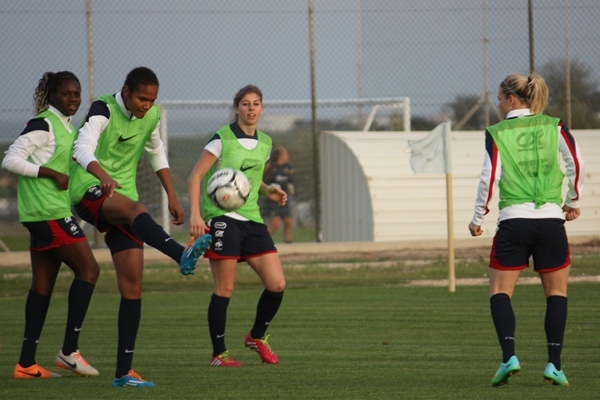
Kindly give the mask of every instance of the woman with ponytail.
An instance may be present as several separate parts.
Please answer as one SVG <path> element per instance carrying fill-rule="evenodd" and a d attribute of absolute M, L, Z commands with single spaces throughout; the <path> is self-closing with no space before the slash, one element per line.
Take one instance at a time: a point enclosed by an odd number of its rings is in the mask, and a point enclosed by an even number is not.
<path fill-rule="evenodd" d="M 30 231 L 30 247 L 32 274 L 32 284 L 27 297 L 25 308 L 25 331 L 20 357 L 13 374 L 15 379 L 32 378 L 52 378 L 61 376 L 38 365 L 36 361 L 36 350 L 44 324 L 53 290 L 62 263 L 66 264 L 75 274 L 69 291 L 66 329 L 62 347 L 59 351 L 55 361 L 57 367 L 73 371 L 76 375 L 91 376 L 98 375 L 98 371 L 86 362 L 78 349 L 78 339 L 99 273 L 99 268 L 85 235 L 73 216 L 68 193 L 69 178 L 68 174 L 75 132 L 71 119 L 81 104 L 81 88 L 78 78 L 70 71 L 46 72 L 40 80 L 33 99 L 36 117 L 28 122 L 24 130 L 9 148 L 2 163 L 3 168 L 18 175 L 18 205 L 19 221 Z"/>
<path fill-rule="evenodd" d="M 499 189 L 499 217 L 490 257 L 489 287 L 491 314 L 503 355 L 502 361 L 492 381 L 492 386 L 500 386 L 507 383 L 510 376 L 520 373 L 521 365 L 515 353 L 515 331 L 516 321 L 511 300 L 520 272 L 529 266 L 529 258 L 533 259 L 534 271 L 538 272 L 546 297 L 545 326 L 548 354 L 548 362 L 542 374 L 544 380 L 563 386 L 569 385 L 562 367 L 561 358 L 567 315 L 567 286 L 571 262 L 568 241 L 564 223 L 578 218 L 580 214 L 580 197 L 583 186 L 583 162 L 579 147 L 562 120 L 542 114 L 548 100 L 548 89 L 543 78 L 535 74 L 528 75 L 510 74 L 500 83 L 498 95 L 499 107 L 507 119 L 487 128 L 485 135 L 486 152 L 475 205 L 475 212 L 469 227 L 472 237 L 483 234 L 481 226 L 494 190 Z M 568 181 L 568 189 L 564 195 L 562 189 L 565 176 Z M 564 160 L 565 168 L 561 169 L 560 157 Z"/>

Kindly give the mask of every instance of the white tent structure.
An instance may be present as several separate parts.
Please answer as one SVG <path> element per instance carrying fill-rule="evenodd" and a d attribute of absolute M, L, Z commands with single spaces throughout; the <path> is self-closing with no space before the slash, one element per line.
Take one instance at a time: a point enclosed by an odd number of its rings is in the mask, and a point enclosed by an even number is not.
<path fill-rule="evenodd" d="M 409 164 L 410 154 L 408 140 L 423 139 L 429 132 L 336 132 L 326 131 L 321 133 L 321 225 L 323 242 L 383 241 L 444 241 L 448 238 L 446 186 L 446 176 L 442 174 L 414 174 Z M 484 134 L 479 131 L 459 131 L 451 133 L 452 159 L 452 208 L 454 237 L 458 240 L 465 239 L 489 244 L 494 233 L 498 213 L 497 198 L 493 199 L 483 227 L 486 232 L 480 237 L 472 239 L 467 227 L 471 219 L 484 153 Z M 600 131 L 573 131 L 582 150 L 585 163 L 585 183 L 582 206 L 582 216 L 577 220 L 566 224 L 569 237 L 573 239 L 600 236 Z"/>

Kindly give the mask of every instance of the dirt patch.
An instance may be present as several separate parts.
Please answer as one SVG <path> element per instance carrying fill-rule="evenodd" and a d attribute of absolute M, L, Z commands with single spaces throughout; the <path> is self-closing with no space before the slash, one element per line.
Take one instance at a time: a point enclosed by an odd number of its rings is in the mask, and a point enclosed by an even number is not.
<path fill-rule="evenodd" d="M 430 249 L 422 249 L 400 248 L 398 249 L 389 249 L 373 251 L 342 251 L 310 253 L 297 254 L 293 253 L 287 254 L 281 253 L 280 258 L 284 264 L 314 263 L 352 261 L 361 261 L 365 262 L 374 261 L 409 261 L 428 260 L 440 258 L 444 259 L 448 257 L 448 248 Z M 600 239 L 596 239 L 588 242 L 571 244 L 571 255 L 575 257 L 592 254 L 596 255 L 600 254 Z M 490 253 L 490 247 L 463 248 L 455 249 L 455 259 L 477 259 L 482 258 L 487 260 Z"/>

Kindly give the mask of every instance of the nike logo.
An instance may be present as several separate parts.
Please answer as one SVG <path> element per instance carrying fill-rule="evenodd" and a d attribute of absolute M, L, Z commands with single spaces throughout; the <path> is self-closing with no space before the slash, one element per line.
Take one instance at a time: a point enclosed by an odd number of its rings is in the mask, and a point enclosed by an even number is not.
<path fill-rule="evenodd" d="M 170 238 L 165 239 L 165 242 L 167 242 L 172 239 L 172 237 L 168 237 Z"/>
<path fill-rule="evenodd" d="M 246 167 L 241 167 L 240 170 L 241 171 L 243 172 L 254 167 L 255 166 L 244 166 Z"/>
<path fill-rule="evenodd" d="M 122 134 L 120 137 L 119 135 L 118 141 L 121 142 L 125 142 L 135 137 L 136 135 L 126 138 L 123 138 Z"/>
<path fill-rule="evenodd" d="M 222 338 L 226 335 L 224 334 L 219 334 L 221 335 L 216 335 L 217 338 Z"/>
<path fill-rule="evenodd" d="M 127 349 L 123 352 L 128 353 L 133 353 L 134 351 L 135 350 L 131 350 Z"/>
<path fill-rule="evenodd" d="M 18 372 L 34 377 L 41 377 L 42 375 L 43 374 L 39 371 L 36 373 L 35 374 L 26 372 L 26 371 L 21 370 Z"/>
<path fill-rule="evenodd" d="M 77 332 L 81 331 L 82 328 L 80 327 L 76 327 L 75 326 L 74 331 Z"/>
<path fill-rule="evenodd" d="M 67 365 L 72 369 L 74 369 L 78 366 L 77 365 L 76 363 L 70 363 L 64 359 L 65 358 L 59 356 L 60 359 Z"/>

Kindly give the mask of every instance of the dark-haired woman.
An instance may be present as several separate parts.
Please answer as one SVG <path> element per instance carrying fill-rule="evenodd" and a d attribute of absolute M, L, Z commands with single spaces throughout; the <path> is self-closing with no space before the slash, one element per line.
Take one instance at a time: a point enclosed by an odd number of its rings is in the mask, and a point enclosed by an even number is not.
<path fill-rule="evenodd" d="M 32 284 L 27 297 L 25 309 L 25 330 L 20 357 L 13 374 L 15 379 L 32 378 L 49 378 L 61 376 L 38 365 L 36 361 L 36 351 L 46 317 L 57 276 L 63 262 L 74 272 L 74 278 L 69 291 L 67 321 L 64 342 L 54 363 L 60 368 L 70 370 L 79 375 L 88 376 L 98 375 L 98 371 L 85 360 L 78 350 L 78 339 L 99 273 L 99 268 L 83 231 L 73 217 L 68 193 L 69 179 L 69 168 L 75 132 L 71 119 L 81 104 L 81 88 L 78 78 L 69 71 L 55 72 L 46 72 L 40 80 L 34 95 L 35 118 L 29 121 L 23 131 L 10 147 L 2 163 L 2 167 L 18 175 L 18 208 L 19 220 L 30 231 L 30 249 L 32 272 Z"/>
<path fill-rule="evenodd" d="M 225 333 L 227 309 L 234 290 L 237 263 L 245 260 L 261 279 L 264 289 L 257 305 L 254 325 L 245 338 L 245 346 L 257 352 L 264 363 L 277 364 L 279 359 L 269 346 L 265 333 L 280 306 L 284 295 L 285 279 L 278 253 L 273 241 L 261 217 L 258 202 L 259 193 L 282 205 L 287 203 L 287 193 L 275 186 L 268 186 L 262 181 L 265 165 L 268 159 L 272 144 L 271 138 L 256 128 L 263 111 L 262 94 L 259 88 L 249 84 L 238 91 L 233 100 L 234 122 L 219 129 L 205 147 L 188 180 L 188 191 L 190 203 L 190 233 L 195 236 L 210 232 L 215 239 L 207 252 L 214 281 L 214 290 L 208 308 L 209 331 L 213 347 L 211 365 L 219 367 L 237 367 L 241 364 L 229 354 L 225 345 Z M 205 178 L 203 189 L 199 189 L 204 176 L 211 177 L 215 170 L 221 168 L 232 168 L 243 171 L 250 181 L 251 192 L 246 203 L 235 212 L 228 212 L 215 206 L 208 198 Z"/>
<path fill-rule="evenodd" d="M 583 161 L 575 139 L 561 120 L 542 114 L 548 100 L 548 88 L 542 77 L 536 74 L 528 75 L 510 74 L 500 84 L 498 93 L 499 107 L 507 119 L 485 129 L 486 154 L 481 174 L 474 215 L 468 229 L 474 237 L 482 234 L 481 226 L 495 187 L 499 188 L 499 218 L 490 256 L 489 285 L 491 314 L 502 352 L 502 361 L 492 381 L 492 386 L 501 386 L 508 382 L 509 377 L 520 372 L 521 366 L 515 352 L 515 335 L 516 321 L 511 299 L 521 271 L 529 266 L 529 258 L 533 259 L 534 269 L 539 275 L 546 296 L 545 329 L 547 344 L 548 362 L 542 374 L 544 379 L 556 385 L 569 386 L 568 381 L 562 367 L 561 359 L 567 315 L 567 288 L 571 262 L 568 239 L 563 223 L 579 218 L 580 213 L 580 197 L 583 186 Z M 563 182 L 566 176 L 569 190 L 563 195 Z M 561 157 L 564 162 L 564 173 L 560 161 Z"/>
<path fill-rule="evenodd" d="M 173 187 L 169 166 L 159 131 L 159 108 L 154 104 L 158 96 L 159 82 L 153 71 L 145 67 L 138 67 L 129 72 L 120 92 L 101 97 L 92 104 L 75 142 L 71 168 L 72 182 L 70 189 L 71 199 L 79 216 L 105 234 L 105 241 L 111 253 L 116 272 L 121 299 L 118 320 L 118 347 L 116 371 L 112 385 L 116 387 L 149 387 L 155 384 L 141 378 L 132 368 L 132 361 L 141 314 L 141 304 L 143 269 L 143 247 L 145 242 L 167 255 L 179 264 L 181 272 L 186 275 L 193 273 L 198 259 L 210 245 L 210 235 L 201 236 L 186 248 L 172 239 L 151 216 L 144 205 L 138 201 L 136 174 L 139 161 L 143 151 L 149 157 L 151 164 L 168 196 L 169 208 L 175 225 L 184 224 L 184 212 Z"/>

